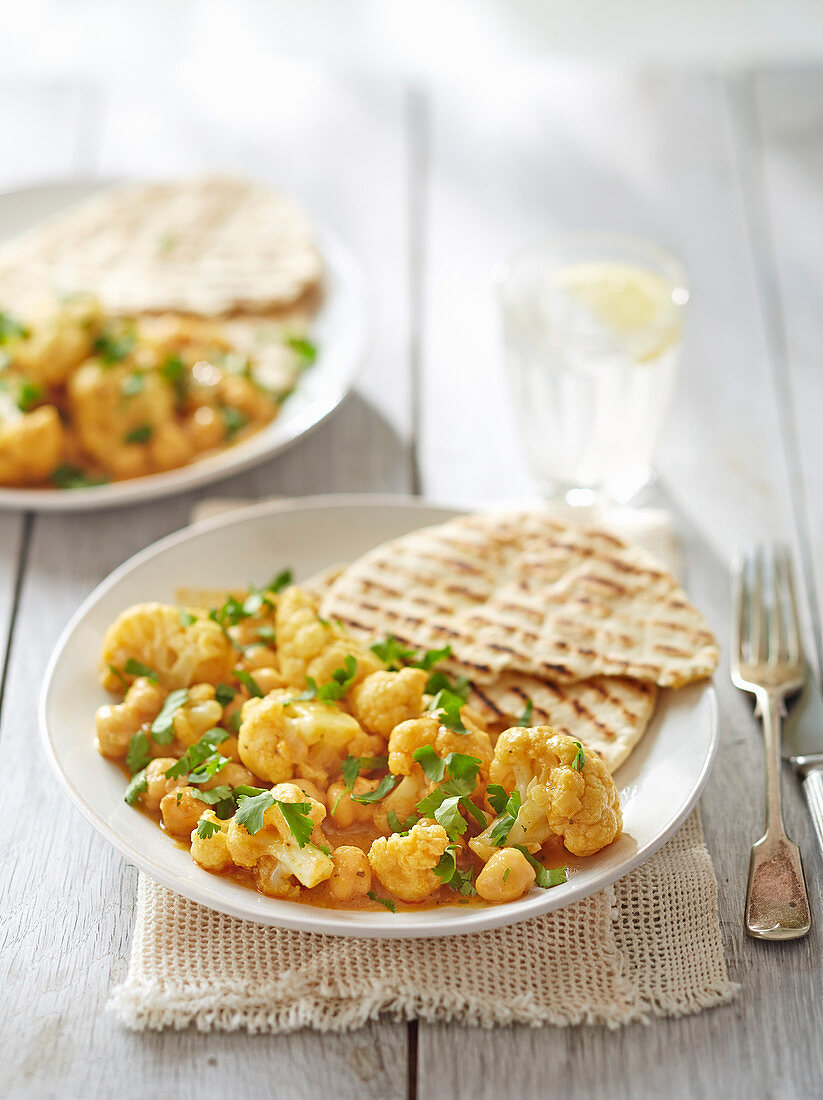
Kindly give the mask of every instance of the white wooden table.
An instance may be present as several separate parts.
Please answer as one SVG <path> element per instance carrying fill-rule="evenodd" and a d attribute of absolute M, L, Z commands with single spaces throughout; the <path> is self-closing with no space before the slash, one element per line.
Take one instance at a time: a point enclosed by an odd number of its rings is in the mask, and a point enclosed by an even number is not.
<path fill-rule="evenodd" d="M 805 567 L 808 646 L 819 658 L 823 583 L 823 371 L 823 70 L 716 74 L 588 72 L 563 69 L 513 73 L 475 89 L 411 87 L 388 78 L 312 76 L 293 87 L 288 111 L 258 108 L 241 121 L 208 112 L 213 98 L 166 99 L 144 84 L 124 91 L 71 82 L 0 86 L 0 185 L 10 187 L 45 178 L 223 168 L 260 174 L 293 189 L 360 254 L 373 284 L 376 327 L 372 353 L 357 392 L 326 425 L 282 457 L 218 487 L 220 495 L 308 494 L 335 491 L 400 491 L 465 503 L 529 494 L 533 487 L 519 451 L 500 366 L 488 271 L 511 246 L 557 229 L 592 227 L 631 231 L 663 241 L 684 258 L 693 280 L 692 324 L 676 406 L 660 455 L 659 499 L 671 509 L 683 539 L 690 589 L 722 639 L 727 639 L 727 558 L 738 544 L 756 538 L 785 538 Z M 49 775 L 37 741 L 35 707 L 45 663 L 57 633 L 82 598 L 123 558 L 187 522 L 196 494 L 126 511 L 80 516 L 0 515 L 0 634 L 4 859 L 0 893 L 0 1091 L 2 1097 L 175 1097 L 187 1095 L 386 1097 L 704 1098 L 819 1097 L 823 1094 L 822 861 L 793 776 L 785 775 L 788 826 L 804 850 L 815 919 L 812 935 L 797 944 L 771 945 L 747 940 L 741 923 L 748 850 L 762 823 L 762 742 L 746 701 L 728 686 L 726 665 L 717 674 L 723 721 L 721 754 L 702 803 L 707 838 L 719 877 L 723 931 L 730 971 L 744 988 L 734 1004 L 688 1019 L 622 1029 L 510 1029 L 490 1033 L 452 1026 L 380 1023 L 341 1037 L 127 1033 L 104 1011 L 109 991 L 125 974 L 137 875 L 81 820 Z"/>

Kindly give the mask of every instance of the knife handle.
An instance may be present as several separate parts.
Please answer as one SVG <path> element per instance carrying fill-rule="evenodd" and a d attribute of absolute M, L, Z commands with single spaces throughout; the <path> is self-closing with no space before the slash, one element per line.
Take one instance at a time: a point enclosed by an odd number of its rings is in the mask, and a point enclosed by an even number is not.
<path fill-rule="evenodd" d="M 823 856 L 823 768 L 816 767 L 809 770 L 802 782 L 802 786 L 814 825 L 821 853 Z"/>

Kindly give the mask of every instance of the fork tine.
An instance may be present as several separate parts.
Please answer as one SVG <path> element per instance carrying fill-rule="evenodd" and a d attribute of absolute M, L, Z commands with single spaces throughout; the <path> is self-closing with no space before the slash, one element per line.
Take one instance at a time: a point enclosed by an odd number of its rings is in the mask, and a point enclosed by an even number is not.
<path fill-rule="evenodd" d="M 778 595 L 782 598 L 785 610 L 785 622 L 786 652 L 788 661 L 795 663 L 800 662 L 802 654 L 799 627 L 799 622 L 794 581 L 792 561 L 786 546 L 780 546 L 777 552 L 777 587 Z"/>
<path fill-rule="evenodd" d="M 732 661 L 738 665 L 746 659 L 744 648 L 747 632 L 746 599 L 746 561 L 741 553 L 737 553 L 733 559 L 731 568 L 732 594 Z"/>
<path fill-rule="evenodd" d="M 783 642 L 784 632 L 784 617 L 778 572 L 782 547 L 771 546 L 765 563 L 766 583 L 766 617 L 768 636 L 767 644 L 768 662 L 771 666 L 775 666 L 781 661 L 786 661 L 786 647 Z"/>
<path fill-rule="evenodd" d="M 749 557 L 750 584 L 748 606 L 749 630 L 749 660 L 754 661 L 763 661 L 767 658 L 763 594 L 763 546 L 757 546 Z"/>

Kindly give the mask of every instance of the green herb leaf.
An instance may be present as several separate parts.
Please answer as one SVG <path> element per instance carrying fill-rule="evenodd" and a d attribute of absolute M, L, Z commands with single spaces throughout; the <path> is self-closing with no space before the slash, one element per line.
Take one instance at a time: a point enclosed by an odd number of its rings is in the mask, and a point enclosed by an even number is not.
<path fill-rule="evenodd" d="M 79 467 L 66 464 L 61 464 L 54 470 L 51 480 L 58 489 L 78 489 L 99 486 L 107 483 L 109 479 L 103 476 L 92 475 L 87 473 Z"/>
<path fill-rule="evenodd" d="M 187 628 L 197 621 L 197 617 L 181 606 L 179 609 L 179 620 L 182 627 Z"/>
<path fill-rule="evenodd" d="M 178 689 L 170 693 L 166 699 L 160 712 L 154 720 L 151 727 L 151 734 L 157 744 L 170 744 L 174 739 L 173 722 L 176 711 L 188 701 L 188 689 Z"/>
<path fill-rule="evenodd" d="M 224 729 L 216 727 L 205 732 L 194 745 L 189 746 L 177 762 L 164 772 L 166 778 L 178 778 L 194 772 L 211 759 L 219 757 L 222 762 L 212 770 L 210 775 L 204 777 L 199 781 L 204 781 L 219 770 L 229 759 L 215 752 L 218 745 L 225 741 L 229 735 Z"/>
<path fill-rule="evenodd" d="M 124 397 L 130 398 L 138 394 L 144 389 L 145 383 L 145 374 L 141 371 L 135 371 L 124 379 L 121 388 L 121 392 Z"/>
<path fill-rule="evenodd" d="M 510 875 L 511 871 L 511 867 L 507 867 L 504 872 L 502 879 L 503 883 L 505 883 Z"/>
<path fill-rule="evenodd" d="M 244 427 L 249 423 L 249 418 L 239 410 L 231 406 L 222 405 L 221 408 L 221 414 L 224 422 L 226 439 L 231 440 Z"/>
<path fill-rule="evenodd" d="M 384 641 L 376 643 L 370 646 L 371 651 L 385 664 L 391 669 L 397 669 L 409 663 L 416 655 L 416 650 L 408 648 L 401 644 L 393 635 L 389 634 Z"/>
<path fill-rule="evenodd" d="M 524 855 L 527 860 L 536 872 L 535 883 L 539 888 L 545 889 L 559 885 L 567 881 L 567 868 L 546 869 L 522 844 L 513 846 Z"/>
<path fill-rule="evenodd" d="M 297 353 L 304 366 L 309 366 L 315 362 L 317 355 L 317 348 L 315 344 L 309 340 L 303 337 L 290 336 L 286 338 L 285 343 Z"/>
<path fill-rule="evenodd" d="M 227 720 L 227 725 L 230 731 L 235 734 L 239 732 L 240 727 L 242 723 L 242 708 L 237 708 Z"/>
<path fill-rule="evenodd" d="M 446 831 L 450 840 L 455 841 L 467 830 L 467 824 L 460 812 L 460 796 L 452 796 L 445 799 L 434 811 L 434 818 Z"/>
<path fill-rule="evenodd" d="M 357 661 L 351 654 L 345 657 L 343 667 L 336 669 L 332 674 L 332 679 L 322 685 L 318 686 L 312 677 L 306 677 L 307 689 L 298 696 L 283 703 L 285 707 L 289 702 L 315 699 L 322 702 L 330 703 L 338 701 L 345 696 L 352 685 L 356 676 L 357 666 Z"/>
<path fill-rule="evenodd" d="M 30 412 L 34 407 L 43 397 L 43 391 L 42 387 L 32 382 L 26 381 L 19 386 L 16 403 L 21 412 L 26 413 Z"/>
<path fill-rule="evenodd" d="M 394 809 L 389 809 L 386 816 L 388 825 L 392 833 L 405 833 L 416 824 L 419 819 L 417 814 L 410 815 L 404 822 L 400 822 Z"/>
<path fill-rule="evenodd" d="M 574 741 L 574 743 L 577 747 L 577 752 L 572 762 L 572 768 L 579 772 L 582 771 L 586 763 L 586 759 L 582 744 L 578 741 Z"/>
<path fill-rule="evenodd" d="M 148 666 L 138 661 L 134 658 L 129 658 L 124 666 L 124 670 L 127 675 L 137 677 L 139 676 L 144 677 L 155 683 L 159 681 L 158 673 Z"/>
<path fill-rule="evenodd" d="M 487 788 L 487 799 L 497 815 L 504 814 L 507 803 L 509 799 L 509 794 L 502 786 L 495 784 L 489 784 Z"/>
<path fill-rule="evenodd" d="M 446 761 L 440 758 L 431 745 L 422 745 L 412 753 L 413 758 L 421 767 L 427 779 L 434 782 L 442 782 L 446 769 Z"/>
<path fill-rule="evenodd" d="M 216 700 L 221 706 L 226 707 L 229 703 L 233 701 L 237 694 L 236 689 L 228 684 L 222 683 L 217 686 L 215 693 Z"/>
<path fill-rule="evenodd" d="M 198 836 L 203 839 L 210 839 L 212 836 L 221 831 L 221 825 L 206 818 L 201 818 L 197 825 L 196 832 Z"/>
<path fill-rule="evenodd" d="M 443 691 L 459 697 L 464 704 L 467 700 L 470 689 L 469 680 L 462 676 L 455 680 L 443 671 L 435 670 L 429 677 L 425 689 L 426 694 L 435 695 Z"/>
<path fill-rule="evenodd" d="M 451 656 L 453 651 L 449 644 L 441 648 L 429 650 L 425 652 L 421 658 L 412 662 L 414 667 L 422 669 L 429 672 L 435 664 Z"/>
<path fill-rule="evenodd" d="M 185 367 L 181 358 L 176 355 L 169 355 L 159 367 L 160 374 L 174 390 L 177 404 L 182 404 L 186 396 Z"/>
<path fill-rule="evenodd" d="M 149 738 L 145 732 L 139 730 L 130 736 L 125 760 L 132 776 L 146 768 L 151 759 L 150 744 Z"/>
<path fill-rule="evenodd" d="M 293 574 L 291 569 L 284 569 L 274 577 L 270 583 L 266 587 L 267 591 L 278 593 L 293 583 Z"/>
<path fill-rule="evenodd" d="M 528 727 L 532 725 L 533 711 L 533 703 L 531 699 L 528 699 L 523 713 L 516 724 L 521 727 Z"/>
<path fill-rule="evenodd" d="M 145 768 L 133 776 L 124 793 L 124 801 L 131 806 L 135 804 L 140 794 L 147 790 L 147 782 Z"/>
<path fill-rule="evenodd" d="M 348 754 L 342 765 L 342 775 L 345 784 L 346 790 L 351 791 L 356 780 L 360 773 L 360 758 L 349 756 Z"/>
<path fill-rule="evenodd" d="M 466 733 L 468 732 L 460 717 L 460 711 L 465 702 L 461 696 L 450 690 L 442 689 L 435 696 L 430 705 L 430 711 L 437 714 L 440 724 L 456 732 Z"/>
<path fill-rule="evenodd" d="M 130 686 L 128 680 L 124 676 L 123 672 L 111 663 L 109 663 L 108 667 L 111 673 L 120 681 L 126 691 Z"/>
<path fill-rule="evenodd" d="M 0 312 L 0 344 L 16 339 L 26 339 L 30 334 L 30 330 L 21 322 L 4 312 Z"/>
<path fill-rule="evenodd" d="M 383 778 L 375 789 L 369 792 L 362 794 L 351 794 L 352 801 L 362 804 L 371 804 L 379 801 L 387 795 L 395 786 L 400 778 L 392 775 L 388 775 Z"/>
<path fill-rule="evenodd" d="M 459 894 L 465 896 L 476 894 L 476 890 L 472 881 L 472 870 L 461 871 L 458 867 L 456 860 L 458 850 L 455 845 L 449 845 L 438 863 L 433 869 L 442 884 L 446 885 Z"/>
<path fill-rule="evenodd" d="M 480 759 L 469 755 L 453 752 L 448 754 L 444 761 L 446 772 L 449 777 L 444 784 L 444 788 L 451 794 L 466 796 L 472 793 L 477 786 L 478 776 L 482 763 Z"/>
<path fill-rule="evenodd" d="M 93 345 L 94 350 L 104 365 L 109 366 L 119 362 L 130 354 L 134 347 L 136 340 L 134 332 L 127 331 L 120 333 L 115 333 L 104 331 L 95 338 Z"/>
<path fill-rule="evenodd" d="M 275 805 L 279 807 L 292 834 L 301 849 L 309 842 L 314 828 L 314 823 L 310 815 L 311 803 L 289 803 L 278 800 L 268 790 L 251 797 L 242 793 L 238 800 L 238 808 L 235 818 L 236 822 L 243 825 L 252 836 L 262 828 L 266 810 Z"/>
<path fill-rule="evenodd" d="M 503 847 L 516 820 L 521 807 L 521 794 L 516 788 L 508 798 L 504 809 L 499 817 L 492 824 L 489 836 L 490 842 L 497 847 Z"/>
<path fill-rule="evenodd" d="M 152 425 L 144 424 L 135 428 L 123 436 L 123 442 L 129 444 L 145 444 L 151 440 L 154 430 Z"/>
<path fill-rule="evenodd" d="M 371 900 L 380 904 L 393 913 L 397 913 L 397 906 L 391 899 L 378 897 L 374 891 L 370 890 L 367 895 Z"/>
<path fill-rule="evenodd" d="M 248 691 L 252 697 L 263 697 L 264 693 L 248 671 L 237 668 L 233 670 L 233 674 Z"/>

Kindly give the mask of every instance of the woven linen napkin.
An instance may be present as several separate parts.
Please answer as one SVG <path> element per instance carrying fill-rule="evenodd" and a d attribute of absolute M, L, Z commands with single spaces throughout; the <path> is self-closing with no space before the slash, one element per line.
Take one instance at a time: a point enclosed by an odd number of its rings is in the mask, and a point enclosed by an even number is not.
<path fill-rule="evenodd" d="M 213 912 L 140 875 L 135 928 L 126 982 L 114 991 L 112 1006 L 124 1025 L 135 1030 L 188 1027 L 280 1033 L 308 1026 L 321 1031 L 348 1031 L 382 1015 L 398 1020 L 455 1021 L 476 1026 L 604 1024 L 611 1028 L 657 1016 L 681 1017 L 731 1000 L 739 987 L 728 979 L 721 942 L 714 871 L 696 810 L 676 835 L 637 870 L 608 889 L 563 909 L 503 928 L 464 936 L 422 940 L 366 940 L 271 928 Z M 673 540 L 664 517 L 658 514 L 633 525 L 632 535 L 673 565 Z M 197 518 L 230 506 L 207 501 Z M 454 966 L 456 957 L 472 960 L 472 967 Z"/>

